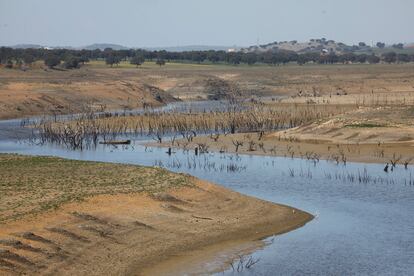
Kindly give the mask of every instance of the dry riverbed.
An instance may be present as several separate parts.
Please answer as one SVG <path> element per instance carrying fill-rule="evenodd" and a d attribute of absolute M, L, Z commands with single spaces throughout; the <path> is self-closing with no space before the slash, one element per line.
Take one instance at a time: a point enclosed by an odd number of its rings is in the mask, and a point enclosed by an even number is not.
<path fill-rule="evenodd" d="M 204 263 L 201 252 L 217 252 L 229 247 L 244 251 L 252 250 L 252 243 L 248 246 L 242 245 L 270 235 L 286 232 L 301 226 L 312 219 L 312 215 L 293 208 L 267 202 L 240 194 L 210 183 L 198 180 L 188 175 L 171 173 L 163 169 L 92 162 L 77 161 L 48 157 L 33 157 L 2 154 L 0 160 L 0 275 L 32 274 L 87 275 L 151 274 L 164 272 L 166 265 L 176 271 L 182 271 L 182 266 L 189 266 L 185 256 L 192 255 L 190 261 Z M 254 247 L 261 246 L 256 241 Z"/>

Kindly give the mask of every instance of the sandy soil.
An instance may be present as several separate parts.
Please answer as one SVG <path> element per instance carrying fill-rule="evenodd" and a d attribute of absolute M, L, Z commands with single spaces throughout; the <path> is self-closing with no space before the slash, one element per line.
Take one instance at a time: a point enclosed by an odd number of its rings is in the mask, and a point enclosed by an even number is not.
<path fill-rule="evenodd" d="M 119 109 L 141 107 L 143 102 L 153 105 L 159 105 L 172 100 L 171 96 L 184 100 L 217 99 L 223 98 L 228 91 L 238 91 L 245 99 L 254 96 L 281 97 L 295 97 L 293 101 L 333 102 L 334 95 L 341 95 L 340 102 L 367 104 L 387 97 L 390 102 L 395 94 L 398 101 L 402 99 L 401 93 L 412 93 L 414 89 L 414 64 L 347 65 L 267 66 L 237 66 L 178 64 L 168 64 L 160 68 L 147 61 L 140 69 L 125 63 L 115 68 L 108 68 L 101 62 L 93 62 L 80 70 L 63 71 L 34 69 L 27 71 L 0 69 L 0 118 L 14 118 L 42 114 L 79 112 L 86 105 L 96 110 L 103 109 Z M 358 95 L 357 100 L 349 95 Z M 414 102 L 413 96 L 406 99 Z M 315 95 L 319 98 L 303 97 Z"/>
<path fill-rule="evenodd" d="M 18 118 L 33 115 L 77 113 L 91 110 L 94 111 L 117 110 L 140 108 L 144 106 L 160 106 L 176 100 L 163 90 L 135 78 L 124 77 L 111 73 L 111 69 L 105 70 L 91 70 L 87 68 L 69 71 L 41 70 L 32 70 L 24 72 L 15 70 L 0 69 L 0 119 Z"/>
<path fill-rule="evenodd" d="M 159 192 L 124 193 L 104 194 L 91 196 L 82 201 L 65 203 L 54 209 L 5 221 L 0 224 L 0 274 L 5 275 L 23 274 L 58 275 L 147 275 L 162 274 L 166 266 L 179 274 L 189 261 L 204 264 L 217 252 L 229 250 L 236 252 L 248 252 L 262 245 L 255 240 L 271 235 L 286 232 L 301 226 L 312 219 L 311 215 L 296 209 L 255 199 L 203 181 L 187 176 L 191 181 L 191 185 L 181 186 L 171 185 Z M 221 265 L 231 261 L 233 255 L 229 253 L 222 257 Z M 221 266 L 210 266 L 211 271 L 216 271 Z M 191 271 L 197 271 L 196 267 L 190 266 Z M 2 206 L 2 212 L 8 207 Z M 54 196 L 47 193 L 43 196 Z M 7 193 L 6 200 L 11 196 Z"/>
<path fill-rule="evenodd" d="M 294 140 L 284 139 L 279 140 L 279 132 L 267 135 L 259 141 L 256 133 L 244 133 L 224 136 L 216 142 L 207 137 L 198 137 L 194 138 L 193 143 L 187 144 L 186 148 L 192 150 L 197 147 L 197 144 L 207 144 L 210 151 L 236 153 L 233 141 L 241 141 L 244 145 L 239 147 L 238 154 L 245 154 L 275 156 L 310 159 L 323 159 L 341 163 L 351 161 L 355 162 L 378 163 L 388 163 L 392 160 L 398 159 L 398 164 L 402 164 L 406 161 L 413 165 L 414 149 L 414 142 L 410 141 L 406 142 L 374 143 L 335 143 L 324 140 L 320 140 L 315 136 L 309 140 L 300 140 L 292 138 Z M 157 146 L 170 147 L 171 145 L 167 143 L 162 144 L 150 143 L 151 146 Z M 179 143 L 183 141 L 177 141 L 176 147 L 184 148 Z M 250 141 L 254 142 L 253 149 L 250 149 Z M 281 131 L 280 136 L 283 137 L 284 133 Z M 264 150 L 260 147 L 262 143 Z M 342 156 L 346 157 L 343 160 Z"/>
<path fill-rule="evenodd" d="M 266 133 L 261 139 L 257 133 L 242 133 L 230 135 L 220 135 L 216 142 L 211 136 L 203 136 L 195 137 L 191 143 L 179 139 L 173 147 L 184 147 L 193 151 L 200 144 L 206 144 L 210 150 L 225 152 L 236 152 L 236 142 L 242 143 L 237 152 L 244 154 L 267 155 L 312 159 L 326 159 L 341 163 L 349 161 L 361 162 L 388 163 L 395 160 L 399 164 L 412 164 L 414 157 L 414 144 L 413 109 L 409 106 L 390 106 L 386 107 L 362 107 L 333 117 L 297 127 L 272 133 Z M 172 145 L 165 143 L 160 146 L 169 147 Z M 159 146 L 159 144 L 151 143 L 151 145 Z"/>

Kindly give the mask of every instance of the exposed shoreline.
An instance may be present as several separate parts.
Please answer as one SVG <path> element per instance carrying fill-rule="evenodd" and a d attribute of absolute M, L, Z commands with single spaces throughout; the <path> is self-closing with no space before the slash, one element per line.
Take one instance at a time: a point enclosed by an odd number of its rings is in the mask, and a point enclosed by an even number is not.
<path fill-rule="evenodd" d="M 191 185 L 171 186 L 158 193 L 134 192 L 94 195 L 83 200 L 65 203 L 55 209 L 4 221 L 0 225 L 0 273 L 12 275 L 22 273 L 73 275 L 101 275 L 110 272 L 115 275 L 121 274 L 150 275 L 154 269 L 161 271 L 163 266 L 178 258 L 194 257 L 195 252 L 217 252 L 229 246 L 248 253 L 264 244 L 256 241 L 272 235 L 284 233 L 302 226 L 312 219 L 312 215 L 294 208 L 268 202 L 244 195 L 190 176 L 185 176 L 191 181 Z M 107 163 L 83 162 L 87 165 L 95 165 L 103 166 Z M 128 174 L 133 172 L 134 166 L 128 166 Z M 230 254 L 225 263 L 230 263 L 232 258 Z M 17 241 L 21 242 L 23 246 L 15 246 Z M 66 160 L 54 158 L 62 163 Z M 36 164 L 42 159 L 33 163 L 36 170 Z M 9 194 L 4 200 L 9 200 Z M 181 265 L 186 262 L 176 262 Z"/>
<path fill-rule="evenodd" d="M 147 146 L 162 147 L 166 148 L 171 147 L 177 149 L 186 149 L 192 151 L 200 144 L 207 144 L 209 151 L 230 153 L 235 154 L 282 157 L 295 158 L 300 158 L 312 160 L 328 160 L 342 164 L 345 162 L 388 164 L 394 156 L 402 158 L 397 163 L 401 165 L 406 160 L 414 156 L 414 144 L 412 141 L 390 142 L 380 144 L 376 143 L 335 143 L 316 139 L 304 141 L 298 140 L 293 141 L 283 140 L 279 140 L 274 133 L 264 137 L 261 141 L 256 140 L 257 133 L 239 133 L 223 136 L 217 142 L 213 142 L 211 138 L 207 136 L 200 136 L 194 137 L 192 142 L 188 143 L 184 139 L 177 140 L 174 146 L 167 142 L 159 143 L 151 142 L 146 144 Z M 246 135 L 250 136 L 255 143 L 255 150 L 249 150 Z M 243 141 L 243 145 L 236 151 L 232 141 Z M 257 145 L 263 142 L 264 150 Z M 344 153 L 345 160 L 342 159 L 341 151 Z M 382 155 L 376 152 L 381 152 Z"/>

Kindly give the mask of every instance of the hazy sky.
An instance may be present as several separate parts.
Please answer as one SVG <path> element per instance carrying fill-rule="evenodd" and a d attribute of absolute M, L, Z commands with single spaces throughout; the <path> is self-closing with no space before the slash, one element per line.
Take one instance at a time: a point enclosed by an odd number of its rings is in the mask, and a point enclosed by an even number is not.
<path fill-rule="evenodd" d="M 414 0 L 194 0 L 27 0 L 0 0 L 0 45 L 12 45 L 22 43 L 30 43 L 54 46 L 80 46 L 95 43 L 114 43 L 132 47 L 159 46 L 206 45 L 237 45 L 244 46 L 275 41 L 294 40 L 300 41 L 324 37 L 348 43 L 385 41 L 389 43 L 400 42 L 414 42 Z"/>

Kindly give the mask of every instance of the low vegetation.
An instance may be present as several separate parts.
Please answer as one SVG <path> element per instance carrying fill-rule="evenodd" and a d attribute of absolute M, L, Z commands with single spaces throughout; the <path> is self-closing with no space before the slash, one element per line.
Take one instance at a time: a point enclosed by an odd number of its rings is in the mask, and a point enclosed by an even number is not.
<path fill-rule="evenodd" d="M 12 219 L 16 219 L 29 214 L 33 214 L 48 210 L 54 209 L 67 202 L 78 201 L 94 195 L 107 194 L 133 193 L 138 192 L 155 193 L 174 187 L 192 185 L 189 177 L 181 174 L 175 174 L 159 168 L 151 168 L 126 165 L 68 160 L 51 157 L 34 157 L 0 154 L 0 223 Z"/>

